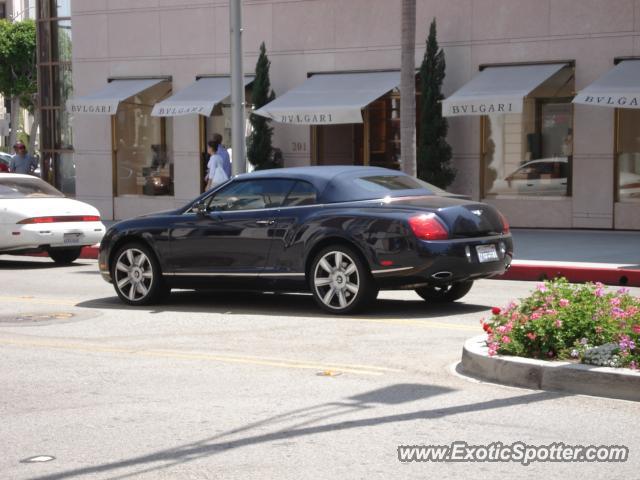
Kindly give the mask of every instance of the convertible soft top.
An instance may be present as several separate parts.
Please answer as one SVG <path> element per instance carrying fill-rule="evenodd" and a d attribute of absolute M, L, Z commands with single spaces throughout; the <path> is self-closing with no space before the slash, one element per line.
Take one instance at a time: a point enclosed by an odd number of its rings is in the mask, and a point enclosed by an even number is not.
<path fill-rule="evenodd" d="M 351 166 L 310 166 L 304 167 L 282 168 L 258 171 L 238 176 L 238 180 L 246 180 L 260 178 L 281 178 L 302 180 L 310 183 L 318 190 L 318 203 L 332 203 L 376 199 L 388 196 L 391 197 L 413 195 L 432 195 L 445 193 L 439 189 L 424 182 L 420 182 L 400 171 L 377 167 Z M 401 188 L 397 185 L 392 188 L 385 188 L 385 178 L 396 178 L 401 176 L 400 180 L 406 179 L 406 184 L 414 188 Z"/>

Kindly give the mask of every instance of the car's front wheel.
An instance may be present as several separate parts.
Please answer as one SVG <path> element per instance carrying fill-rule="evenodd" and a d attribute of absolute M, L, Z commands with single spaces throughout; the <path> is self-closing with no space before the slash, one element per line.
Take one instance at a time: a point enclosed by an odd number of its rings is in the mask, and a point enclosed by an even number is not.
<path fill-rule="evenodd" d="M 79 258 L 82 248 L 80 247 L 76 247 L 72 248 L 52 248 L 48 250 L 48 254 L 53 261 L 59 264 L 70 264 Z"/>
<path fill-rule="evenodd" d="M 464 296 L 469 292 L 473 285 L 473 281 L 464 281 L 442 286 L 434 286 L 422 287 L 415 290 L 418 295 L 428 302 L 439 303 L 447 303 L 456 301 Z"/>
<path fill-rule="evenodd" d="M 164 281 L 159 263 L 151 249 L 144 245 L 136 243 L 129 243 L 120 247 L 112 258 L 111 272 L 115 290 L 121 300 L 130 305 L 146 305 L 156 303 L 169 294 L 170 290 Z"/>
<path fill-rule="evenodd" d="M 314 298 L 320 307 L 326 311 L 335 314 L 345 314 L 352 313 L 365 307 L 375 299 L 377 292 L 374 281 L 368 268 L 359 255 L 351 248 L 341 245 L 335 245 L 323 249 L 314 258 L 310 272 L 310 285 Z"/>

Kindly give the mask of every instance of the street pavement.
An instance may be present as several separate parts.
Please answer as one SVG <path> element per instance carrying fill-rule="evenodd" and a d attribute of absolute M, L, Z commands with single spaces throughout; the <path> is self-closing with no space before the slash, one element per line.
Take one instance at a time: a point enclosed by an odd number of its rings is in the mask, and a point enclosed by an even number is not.
<path fill-rule="evenodd" d="M 0 414 L 0 479 L 128 478 L 165 479 L 449 478 L 636 478 L 640 467 L 640 431 L 637 427 L 639 404 L 625 401 L 522 389 L 478 382 L 455 372 L 464 340 L 481 332 L 478 323 L 492 308 L 528 294 L 536 285 L 530 282 L 485 280 L 478 282 L 462 302 L 446 306 L 429 306 L 412 292 L 383 292 L 373 311 L 356 316 L 339 317 L 322 314 L 308 295 L 174 292 L 164 305 L 134 309 L 119 302 L 111 286 L 101 280 L 95 260 L 81 260 L 71 266 L 61 268 L 46 258 L 0 257 L 0 352 Z M 456 440 L 475 445 L 521 441 L 538 446 L 555 443 L 594 445 L 624 444 L 631 450 L 626 463 L 538 463 L 527 466 L 513 463 L 400 463 L 397 458 L 398 445 L 447 444 Z M 34 456 L 56 457 L 47 463 L 20 463 Z"/>

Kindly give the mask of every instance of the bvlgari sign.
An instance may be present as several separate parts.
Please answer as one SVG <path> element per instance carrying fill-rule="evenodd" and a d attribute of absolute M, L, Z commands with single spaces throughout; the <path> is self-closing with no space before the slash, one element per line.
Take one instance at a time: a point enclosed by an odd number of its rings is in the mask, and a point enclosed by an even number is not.
<path fill-rule="evenodd" d="M 475 116 L 499 114 L 521 113 L 523 108 L 523 98 L 497 98 L 471 99 L 467 101 L 461 98 L 457 98 L 453 100 L 444 100 L 442 103 L 442 110 L 443 116 L 449 117 L 454 116 Z"/>
<path fill-rule="evenodd" d="M 574 100 L 574 103 L 602 106 L 606 106 L 614 108 L 640 108 L 640 96 L 620 94 L 596 95 L 586 93 L 588 94 L 578 94 Z"/>
<path fill-rule="evenodd" d="M 77 113 L 86 114 L 111 115 L 116 113 L 118 107 L 118 103 L 111 103 L 113 102 L 106 103 L 98 102 L 94 103 L 83 101 L 78 101 L 70 100 L 67 104 L 67 111 L 73 114 L 79 114 Z"/>
<path fill-rule="evenodd" d="M 278 115 L 278 121 L 282 123 L 297 124 L 306 124 L 310 125 L 317 124 L 333 124 L 333 115 L 330 113 L 321 113 L 304 113 L 286 114 L 282 114 Z"/>
<path fill-rule="evenodd" d="M 211 113 L 214 105 L 182 105 L 176 104 L 172 105 L 171 102 L 164 102 L 155 105 L 152 112 L 152 116 L 162 117 L 179 116 L 193 114 L 199 114 L 207 116 Z"/>
<path fill-rule="evenodd" d="M 507 103 L 496 103 L 464 104 L 450 105 L 450 111 L 452 116 L 459 115 L 482 115 L 496 113 L 515 113 L 513 102 Z"/>

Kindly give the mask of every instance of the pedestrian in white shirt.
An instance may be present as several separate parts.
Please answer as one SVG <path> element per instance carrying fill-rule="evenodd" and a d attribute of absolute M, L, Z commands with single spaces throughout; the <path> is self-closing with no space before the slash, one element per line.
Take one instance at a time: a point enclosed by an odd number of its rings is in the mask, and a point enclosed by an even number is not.
<path fill-rule="evenodd" d="M 207 151 L 210 156 L 207 166 L 207 174 L 205 178 L 207 185 L 206 189 L 208 190 L 219 184 L 226 182 L 229 177 L 225 171 L 223 157 L 217 153 L 219 145 L 219 143 L 214 141 L 209 141 L 207 144 Z"/>

